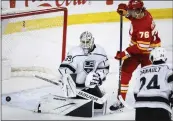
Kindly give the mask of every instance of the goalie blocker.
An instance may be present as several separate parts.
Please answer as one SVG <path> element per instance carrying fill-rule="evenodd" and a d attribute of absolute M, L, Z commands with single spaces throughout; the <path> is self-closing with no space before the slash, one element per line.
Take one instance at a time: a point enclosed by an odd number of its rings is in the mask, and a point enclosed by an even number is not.
<path fill-rule="evenodd" d="M 105 98 L 104 97 L 100 90 L 98 86 L 94 87 L 96 88 L 85 88 L 80 91 L 76 91 L 76 96 L 74 97 L 59 96 L 51 94 L 45 96 L 41 98 L 39 103 L 34 111 L 34 112 L 43 113 L 54 113 L 60 115 L 74 116 L 81 117 L 93 117 L 96 110 L 99 111 L 103 115 L 105 114 L 106 110 L 107 101 L 103 99 Z M 67 83 L 65 83 L 66 87 L 69 88 L 68 86 L 73 85 L 73 83 L 71 81 L 75 82 L 76 76 L 76 74 L 70 74 L 70 75 L 66 77 L 69 85 L 67 86 Z M 103 102 L 99 102 L 99 100 L 103 100 Z M 64 85 L 63 87 L 62 90 L 64 87 Z M 77 88 L 76 90 L 78 90 Z M 101 104 L 102 103 L 104 104 Z"/>

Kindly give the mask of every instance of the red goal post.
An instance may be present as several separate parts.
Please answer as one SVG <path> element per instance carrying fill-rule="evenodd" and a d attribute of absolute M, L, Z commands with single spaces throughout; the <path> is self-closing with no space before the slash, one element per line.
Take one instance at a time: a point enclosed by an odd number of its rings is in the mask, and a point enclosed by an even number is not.
<path fill-rule="evenodd" d="M 57 8 L 49 8 L 41 7 L 39 8 L 35 8 L 17 9 L 6 10 L 2 11 L 1 19 L 3 23 L 3 21 L 18 18 L 34 16 L 41 15 L 47 14 L 45 16 L 49 15 L 48 14 L 61 12 L 63 17 L 62 28 L 62 37 L 60 41 L 62 41 L 61 50 L 61 57 L 58 58 L 62 60 L 60 61 L 63 61 L 65 57 L 66 53 L 66 44 L 67 28 L 67 22 L 68 12 L 67 8 L 63 7 Z M 15 68 L 11 67 L 11 72 L 16 72 L 18 73 L 12 75 L 19 76 L 24 76 L 33 75 L 33 73 L 31 74 L 24 74 L 24 72 L 28 72 L 34 71 L 45 73 L 49 73 L 50 71 L 41 67 L 37 67 L 33 65 L 33 66 L 31 65 L 30 67 L 26 67 L 24 66 L 19 68 Z M 2 27 L 2 33 L 4 33 L 5 29 L 4 25 Z M 17 72 L 21 71 L 22 71 L 22 75 L 20 72 L 20 74 Z M 9 23 L 8 22 L 4 24 L 7 24 L 5 26 Z M 57 67 L 58 69 L 58 64 Z M 3 47 L 3 44 L 2 45 Z M 2 70 L 3 72 L 3 69 Z"/>

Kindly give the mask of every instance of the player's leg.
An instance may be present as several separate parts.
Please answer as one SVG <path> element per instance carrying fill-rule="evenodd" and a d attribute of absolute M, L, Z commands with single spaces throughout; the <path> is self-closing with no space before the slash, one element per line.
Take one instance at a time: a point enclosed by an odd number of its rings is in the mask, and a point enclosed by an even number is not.
<path fill-rule="evenodd" d="M 104 96 L 103 95 L 99 87 L 97 86 L 94 87 L 96 88 L 87 88 L 82 90 L 86 92 L 90 94 L 91 94 L 100 98 Z"/>
<path fill-rule="evenodd" d="M 98 86 L 95 86 L 95 88 L 86 88 L 81 91 L 83 91 L 98 97 L 100 98 L 103 97 L 103 94 Z M 102 109 L 103 108 L 103 104 L 94 103 L 94 109 Z M 85 99 L 79 96 L 75 97 L 79 99 Z"/>
<path fill-rule="evenodd" d="M 127 91 L 128 89 L 128 85 L 134 71 L 138 66 L 140 64 L 139 57 L 137 56 L 133 56 L 129 58 L 128 58 L 125 60 L 124 61 L 122 65 L 121 74 L 121 94 L 123 99 L 125 100 Z M 124 107 L 121 102 L 116 102 L 112 107 L 111 105 L 110 110 L 114 111 L 119 110 L 119 109 Z"/>
<path fill-rule="evenodd" d="M 124 61 L 122 65 L 121 74 L 121 94 L 124 100 L 125 100 L 126 96 L 126 95 L 128 88 L 129 85 L 128 85 L 133 73 L 140 63 L 139 60 L 138 56 L 133 56 L 129 58 L 128 58 L 125 60 Z"/>
<path fill-rule="evenodd" d="M 143 54 L 143 56 L 142 54 L 140 58 L 141 60 L 141 67 L 143 67 L 151 64 L 151 61 L 149 59 L 149 54 Z"/>
<path fill-rule="evenodd" d="M 170 112 L 162 108 L 151 108 L 152 112 L 151 111 L 152 116 L 151 114 L 150 119 L 152 121 L 171 121 L 171 116 Z"/>
<path fill-rule="evenodd" d="M 135 117 L 135 121 L 171 121 L 170 113 L 166 110 L 161 108 L 152 108 L 142 107 L 140 108 L 136 108 Z"/>
<path fill-rule="evenodd" d="M 76 97 L 77 93 L 76 86 L 74 82 L 74 79 L 72 75 L 67 75 L 69 74 L 65 75 L 64 75 L 62 79 L 62 85 L 60 82 L 57 86 L 57 88 L 60 88 L 61 92 L 60 92 L 61 94 L 60 95 L 52 94 L 51 93 L 40 98 L 40 99 L 37 106 L 36 104 L 36 109 L 33 111 L 40 113 L 55 113 L 61 115 L 79 116 L 84 117 L 91 117 L 93 116 L 93 112 L 92 114 L 94 107 L 93 109 L 94 104 L 92 100 L 85 99 L 81 98 L 80 99 L 74 98 L 72 97 Z M 96 92 L 96 89 L 93 91 Z M 99 96 L 98 94 L 97 92 L 97 96 Z M 88 91 L 84 91 L 86 92 Z M 92 92 L 91 90 L 90 92 Z M 83 93 L 85 94 L 87 93 Z M 93 94 L 95 94 L 94 92 Z"/>
<path fill-rule="evenodd" d="M 150 120 L 151 110 L 150 108 L 149 108 L 136 108 L 135 113 L 135 121 L 150 121 L 149 118 Z"/>
<path fill-rule="evenodd" d="M 73 83 L 71 82 L 72 81 L 74 82 L 76 86 L 74 87 L 76 88 L 82 91 L 82 92 L 86 92 L 86 93 L 90 94 L 99 98 L 102 98 L 104 95 L 102 89 L 100 89 L 100 88 L 97 84 L 96 82 L 98 81 L 94 80 L 95 81 L 96 81 L 95 83 L 93 82 L 91 77 L 94 76 L 91 74 L 87 76 L 91 76 L 89 77 L 87 77 L 87 85 L 88 85 L 86 88 L 86 81 L 85 84 L 80 84 L 76 83 L 76 74 L 72 74 L 69 76 L 73 77 L 71 78 L 71 81 L 70 81 L 67 81 L 72 83 L 67 83 L 73 85 Z M 103 104 L 94 103 L 94 108 L 97 109 L 101 109 L 103 108 Z M 85 98 L 80 95 L 76 95 L 75 98 L 73 95 L 73 99 L 87 99 Z M 73 92 L 73 90 L 71 91 L 70 89 L 69 92 L 66 88 L 67 91 L 65 91 L 65 88 L 64 91 L 67 92 L 68 91 L 67 95 L 68 94 L 71 92 Z M 67 79 L 65 77 L 64 80 L 66 82 L 65 80 Z M 70 77 L 68 78 L 70 79 Z M 99 82 L 98 83 L 99 85 Z M 74 93 L 73 94 L 74 96 Z"/>

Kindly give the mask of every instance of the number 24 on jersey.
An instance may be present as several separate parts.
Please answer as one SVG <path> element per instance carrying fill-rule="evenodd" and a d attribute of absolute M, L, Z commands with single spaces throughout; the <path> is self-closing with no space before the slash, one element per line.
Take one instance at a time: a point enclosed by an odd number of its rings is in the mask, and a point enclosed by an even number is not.
<path fill-rule="evenodd" d="M 145 85 L 147 86 L 145 87 L 149 90 L 150 89 L 160 89 L 160 85 L 158 85 L 158 75 L 154 75 L 151 79 L 147 85 L 146 80 L 146 79 L 147 78 L 143 77 L 140 79 L 141 85 L 139 90 L 141 90 L 144 86 Z"/>

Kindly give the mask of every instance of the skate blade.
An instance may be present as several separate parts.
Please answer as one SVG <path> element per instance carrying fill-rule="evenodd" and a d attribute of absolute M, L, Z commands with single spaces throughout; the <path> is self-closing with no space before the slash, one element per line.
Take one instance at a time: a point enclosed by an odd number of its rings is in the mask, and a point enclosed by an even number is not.
<path fill-rule="evenodd" d="M 125 109 L 123 108 L 119 108 L 121 109 L 113 110 L 115 111 L 110 110 L 110 114 L 117 113 L 121 113 L 125 111 Z"/>
<path fill-rule="evenodd" d="M 123 108 L 121 108 L 113 111 L 109 110 L 111 111 L 107 114 L 121 113 L 124 112 L 132 111 L 134 109 L 129 109 L 125 107 Z"/>

